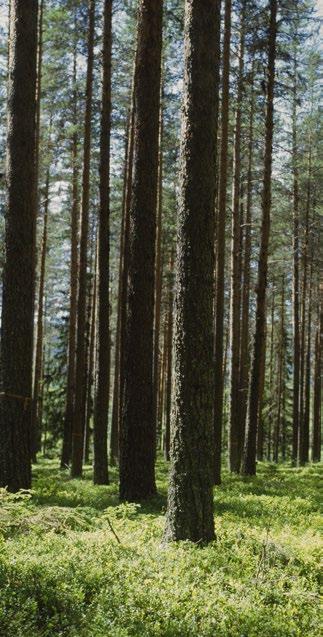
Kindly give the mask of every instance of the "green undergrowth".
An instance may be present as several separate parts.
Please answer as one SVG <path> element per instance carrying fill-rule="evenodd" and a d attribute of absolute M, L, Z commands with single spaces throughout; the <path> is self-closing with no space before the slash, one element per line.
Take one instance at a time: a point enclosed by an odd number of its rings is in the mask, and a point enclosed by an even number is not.
<path fill-rule="evenodd" d="M 91 469 L 87 466 L 83 480 L 72 480 L 51 461 L 44 461 L 34 468 L 34 491 L 12 495 L 0 490 L 0 637 L 7 637 L 257 637 L 316 637 L 320 634 L 318 592 L 319 588 L 320 520 L 319 466 L 297 469 L 261 464 L 256 478 L 245 479 L 225 474 L 222 486 L 214 490 L 216 541 L 205 548 L 184 542 L 166 547 L 162 545 L 168 467 L 160 460 L 158 464 L 158 496 L 142 506 L 118 503 L 116 471 L 112 473 L 109 487 L 92 486 Z"/>

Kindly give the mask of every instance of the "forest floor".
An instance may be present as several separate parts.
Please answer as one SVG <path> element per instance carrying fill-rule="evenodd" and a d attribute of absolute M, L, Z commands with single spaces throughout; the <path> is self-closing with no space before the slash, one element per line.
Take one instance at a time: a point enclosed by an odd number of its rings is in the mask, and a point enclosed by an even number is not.
<path fill-rule="evenodd" d="M 318 593 L 320 540 L 319 529 L 319 481 L 322 465 L 301 469 L 260 463 L 257 478 L 243 479 L 225 474 L 222 486 L 214 490 L 216 541 L 205 548 L 185 542 L 162 547 L 168 468 L 162 460 L 158 462 L 158 496 L 142 506 L 118 503 L 117 474 L 112 472 L 110 487 L 92 486 L 90 466 L 86 468 L 83 480 L 71 480 L 67 473 L 59 470 L 56 462 L 47 460 L 34 467 L 34 484 L 32 493 L 12 495 L 0 490 L 0 637 L 7 637 L 282 637 L 315 637 L 320 635 Z"/>

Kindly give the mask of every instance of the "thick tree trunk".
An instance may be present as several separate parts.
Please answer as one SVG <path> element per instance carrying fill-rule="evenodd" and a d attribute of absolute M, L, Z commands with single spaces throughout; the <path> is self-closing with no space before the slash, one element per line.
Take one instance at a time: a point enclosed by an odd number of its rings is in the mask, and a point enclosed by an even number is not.
<path fill-rule="evenodd" d="M 82 185 L 81 232 L 80 241 L 80 255 L 77 312 L 77 334 L 75 383 L 75 400 L 73 416 L 72 437 L 72 458 L 71 473 L 72 477 L 80 477 L 82 474 L 86 395 L 85 379 L 86 375 L 86 344 L 85 339 L 86 313 L 87 277 L 87 259 L 89 216 L 90 170 L 91 135 L 92 103 L 93 79 L 94 45 L 95 19 L 95 0 L 89 0 L 88 17 L 88 45 L 86 91 L 83 168 Z"/>
<path fill-rule="evenodd" d="M 220 153 L 219 176 L 218 216 L 217 227 L 216 276 L 215 305 L 215 372 L 214 425 L 215 448 L 214 459 L 214 484 L 220 484 L 221 479 L 222 424 L 223 420 L 223 389 L 224 385 L 223 370 L 223 344 L 224 322 L 224 280 L 225 258 L 225 236 L 226 214 L 227 176 L 228 154 L 229 93 L 230 59 L 231 19 L 231 0 L 225 0 L 225 16 L 223 50 L 222 93 L 221 114 L 221 144 Z M 218 30 L 215 34 L 216 42 L 218 47 Z"/>
<path fill-rule="evenodd" d="M 45 276 L 47 249 L 48 225 L 49 191 L 49 182 L 50 176 L 48 167 L 47 169 L 45 186 L 43 232 L 40 257 L 40 273 L 38 295 L 38 309 L 36 335 L 35 362 L 34 369 L 33 395 L 32 414 L 32 447 L 31 449 L 33 462 L 36 460 L 36 455 L 41 447 L 41 430 L 40 409 L 39 400 L 41 392 L 41 387 L 43 360 L 43 343 L 44 321 L 44 298 Z"/>
<path fill-rule="evenodd" d="M 109 236 L 110 196 L 109 186 L 110 156 L 111 82 L 111 47 L 112 33 L 111 29 L 112 13 L 112 0 L 104 0 L 103 46 L 103 65 L 102 88 L 100 146 L 100 207 L 99 211 L 98 286 L 98 366 L 97 389 L 95 405 L 94 430 L 94 484 L 108 484 L 108 454 L 107 447 L 109 396 L 110 354 L 110 318 L 109 289 L 109 262 L 110 240 Z"/>
<path fill-rule="evenodd" d="M 239 375 L 240 365 L 241 283 L 241 243 L 240 208 L 241 186 L 240 182 L 241 160 L 241 123 L 244 74 L 245 7 L 243 3 L 241 13 L 240 40 L 237 97 L 237 106 L 235 124 L 234 155 L 233 183 L 232 194 L 232 227 L 231 250 L 231 284 L 230 307 L 230 349 L 231 353 L 230 362 L 230 405 L 229 428 L 229 455 L 230 471 L 238 473 L 240 468 L 242 448 L 239 413 L 241 408 Z"/>
<path fill-rule="evenodd" d="M 3 276 L 2 316 L 1 327 L 1 368 L 0 423 L 0 485 L 14 491 L 31 486 L 31 451 L 30 446 L 32 378 L 34 297 L 35 273 L 35 138 L 36 100 L 37 27 L 38 0 L 11 0 L 10 13 L 10 59 L 8 93 L 7 183 L 8 198 L 5 222 L 5 260 Z"/>
<path fill-rule="evenodd" d="M 158 156 L 162 31 L 162 0 L 152 0 L 148 3 L 140 0 L 138 12 L 138 34 L 134 89 L 134 171 L 130 209 L 129 258 L 127 300 L 127 310 L 124 346 L 124 385 L 122 389 L 122 402 L 120 444 L 120 499 L 130 501 L 144 499 L 155 493 L 155 430 L 153 384 L 153 345 L 156 213 L 158 182 Z"/>
<path fill-rule="evenodd" d="M 73 62 L 73 123 L 74 131 L 72 137 L 71 151 L 72 175 L 72 194 L 71 217 L 71 244 L 70 267 L 70 297 L 69 316 L 68 349 L 67 381 L 62 453 L 61 458 L 61 469 L 67 468 L 71 460 L 72 444 L 72 425 L 74 408 L 75 392 L 76 343 L 77 312 L 78 279 L 79 257 L 78 253 L 79 235 L 79 204 L 78 181 L 78 140 L 76 127 L 77 125 L 77 90 L 76 86 L 77 74 L 77 47 L 74 41 Z M 75 21 L 75 40 L 77 37 L 77 26 Z"/>
<path fill-rule="evenodd" d="M 256 296 L 256 322 L 253 349 L 252 367 L 251 368 L 247 423 L 242 469 L 243 475 L 256 475 L 256 447 L 258 410 L 259 404 L 260 374 L 263 352 L 263 341 L 265 337 L 265 328 L 266 314 L 265 316 L 268 261 L 268 247 L 270 231 L 271 193 L 272 154 L 273 132 L 273 114 L 276 44 L 277 23 L 276 19 L 277 13 L 277 0 L 270 0 L 270 15 L 268 57 L 265 135 L 264 174 L 263 181 L 262 204 L 261 242 L 258 266 L 258 276 Z"/>
<path fill-rule="evenodd" d="M 217 36 L 220 3 L 210 0 L 200 3 L 193 0 L 185 0 L 185 45 L 184 104 L 182 134 L 180 198 L 178 220 L 177 278 L 176 287 L 174 352 L 175 356 L 175 378 L 171 452 L 172 466 L 171 470 L 165 536 L 166 541 L 176 540 L 209 541 L 214 539 L 213 505 L 212 490 L 214 463 L 213 445 L 214 363 L 213 351 L 214 335 L 213 296 L 214 284 L 214 211 L 216 188 L 217 98 L 217 79 L 214 72 L 219 63 L 219 52 Z"/>

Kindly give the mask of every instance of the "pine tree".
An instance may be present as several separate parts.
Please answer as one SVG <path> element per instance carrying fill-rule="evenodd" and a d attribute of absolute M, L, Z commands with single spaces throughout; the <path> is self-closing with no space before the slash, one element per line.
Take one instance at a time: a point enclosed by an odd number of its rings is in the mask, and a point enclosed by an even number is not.
<path fill-rule="evenodd" d="M 162 0 L 153 0 L 149 3 L 141 0 L 138 11 L 138 33 L 134 88 L 134 159 L 133 178 L 130 211 L 129 258 L 126 321 L 124 347 L 124 385 L 122 389 L 122 403 L 120 445 L 120 499 L 131 501 L 146 498 L 155 493 L 155 440 L 153 384 L 153 342 L 156 218 L 158 179 L 158 156 L 162 30 Z"/>
<path fill-rule="evenodd" d="M 214 539 L 212 484 L 214 467 L 213 444 L 214 363 L 213 358 L 214 321 L 212 296 L 214 285 L 214 212 L 216 185 L 217 81 L 214 71 L 219 63 L 219 54 L 217 36 L 220 3 L 209 0 L 202 3 L 191 0 L 185 0 L 185 38 L 184 105 L 182 131 L 180 195 L 178 219 L 177 278 L 176 284 L 174 349 L 175 359 L 175 380 L 171 451 L 172 466 L 171 470 L 165 533 L 165 541 L 177 540 L 208 541 Z"/>
<path fill-rule="evenodd" d="M 0 406 L 0 485 L 14 491 L 31 486 L 31 414 L 34 294 L 35 282 L 35 224 L 36 210 L 35 137 L 36 103 L 37 27 L 38 0 L 10 0 L 10 41 L 8 97 L 7 178 L 8 196 L 5 223 L 5 260 L 3 278 L 1 341 L 1 376 L 2 388 Z"/>

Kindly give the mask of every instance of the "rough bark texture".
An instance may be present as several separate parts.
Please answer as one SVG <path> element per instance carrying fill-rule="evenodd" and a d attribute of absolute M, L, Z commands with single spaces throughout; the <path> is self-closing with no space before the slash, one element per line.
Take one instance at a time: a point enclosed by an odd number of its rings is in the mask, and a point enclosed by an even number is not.
<path fill-rule="evenodd" d="M 229 453 L 230 471 L 238 473 L 240 469 L 242 448 L 239 413 L 241 408 L 239 375 L 240 367 L 240 321 L 241 299 L 241 240 L 240 217 L 240 189 L 241 151 L 241 122 L 242 110 L 244 58 L 244 33 L 245 11 L 243 3 L 241 14 L 240 39 L 237 97 L 237 105 L 235 123 L 234 158 L 233 184 L 232 191 L 232 227 L 231 250 L 231 284 L 230 307 L 230 349 L 231 353 L 230 364 L 230 406 L 229 429 Z"/>
<path fill-rule="evenodd" d="M 94 425 L 94 484 L 108 484 L 108 464 L 107 437 L 109 397 L 110 354 L 109 295 L 109 259 L 110 241 L 109 237 L 110 195 L 109 187 L 110 153 L 111 89 L 111 47 L 112 33 L 111 29 L 112 11 L 112 0 L 104 0 L 103 53 L 102 57 L 103 63 L 101 115 L 100 148 L 100 190 L 98 268 L 98 370 Z"/>
<path fill-rule="evenodd" d="M 120 499 L 131 501 L 147 498 L 155 492 L 155 439 L 153 385 L 153 344 L 156 214 L 158 175 L 158 152 L 162 31 L 162 0 L 140 0 L 138 12 L 138 34 L 134 89 L 134 168 L 130 212 L 130 234 L 126 324 L 124 348 L 124 386 L 122 390 L 122 403 L 120 445 Z"/>
<path fill-rule="evenodd" d="M 214 210 L 216 186 L 216 141 L 217 81 L 214 71 L 219 63 L 217 32 L 220 3 L 209 0 L 202 3 L 191 0 L 185 0 L 185 61 L 180 184 L 180 197 L 178 219 L 178 242 L 176 279 L 174 353 L 175 357 L 175 381 L 173 407 L 171 445 L 171 468 L 165 536 L 166 541 L 176 540 L 207 541 L 214 539 L 213 505 L 212 490 L 214 461 L 213 446 L 214 363 L 213 356 L 214 330 L 213 302 L 214 278 Z"/>
<path fill-rule="evenodd" d="M 32 378 L 35 253 L 35 152 L 37 25 L 38 0 L 10 0 L 10 59 L 8 91 L 7 183 L 8 197 L 5 221 L 5 262 L 3 276 L 2 318 L 1 329 L 1 376 L 0 415 L 0 485 L 14 491 L 31 486 L 31 466 L 30 441 Z"/>
<path fill-rule="evenodd" d="M 228 145 L 229 99 L 230 53 L 231 25 L 231 0 L 225 0 L 225 7 L 223 53 L 222 90 L 221 117 L 221 140 L 219 174 L 219 189 L 217 235 L 216 267 L 215 316 L 215 385 L 214 432 L 215 442 L 214 465 L 214 484 L 221 484 L 221 458 L 223 411 L 223 390 L 224 386 L 223 367 L 224 302 L 224 284 L 225 250 L 226 203 L 227 185 Z"/>
<path fill-rule="evenodd" d="M 82 476 L 83 452 L 83 443 L 85 419 L 86 393 L 85 379 L 86 375 L 86 345 L 85 338 L 86 316 L 87 272 L 87 260 L 89 213 L 90 171 L 91 131 L 92 105 L 94 42 L 95 0 L 89 0 L 88 46 L 87 65 L 86 95 L 84 137 L 83 175 L 82 180 L 82 199 L 81 222 L 79 281 L 77 312 L 77 346 L 76 350 L 75 393 L 72 433 L 72 457 L 71 474 L 73 478 Z"/>
<path fill-rule="evenodd" d="M 265 328 L 266 314 L 265 316 L 268 261 L 268 248 L 270 229 L 271 190 L 272 154 L 273 130 L 273 113 L 276 43 L 277 24 L 276 20 L 277 10 L 277 0 L 270 0 L 270 17 L 268 51 L 267 86 L 264 169 L 262 200 L 262 212 L 261 241 L 258 268 L 258 276 L 256 296 L 256 321 L 253 348 L 253 353 L 248 402 L 248 409 L 247 424 L 242 469 L 243 475 L 256 475 L 256 453 L 257 423 L 259 399 L 261 360 L 263 355 L 263 341 L 265 337 Z"/>
<path fill-rule="evenodd" d="M 77 124 L 77 91 L 76 87 L 77 59 L 77 48 L 74 42 L 73 79 L 73 120 L 74 130 L 72 138 L 71 150 L 72 154 L 72 194 L 71 217 L 71 244 L 70 267 L 70 295 L 69 318 L 67 382 L 62 451 L 61 460 L 61 468 L 66 468 L 69 464 L 71 459 L 72 443 L 72 427 L 74 407 L 75 391 L 76 342 L 77 312 L 78 277 L 79 257 L 78 253 L 79 235 L 79 204 L 78 181 L 78 141 L 76 128 Z M 76 23 L 75 26 L 75 39 L 76 37 Z"/>

